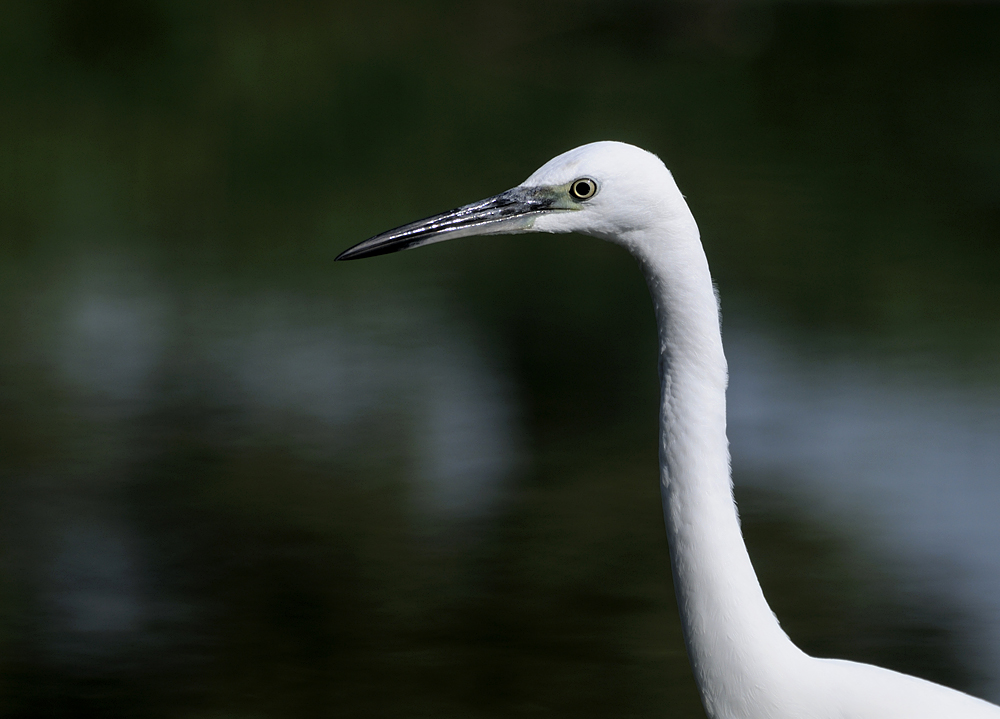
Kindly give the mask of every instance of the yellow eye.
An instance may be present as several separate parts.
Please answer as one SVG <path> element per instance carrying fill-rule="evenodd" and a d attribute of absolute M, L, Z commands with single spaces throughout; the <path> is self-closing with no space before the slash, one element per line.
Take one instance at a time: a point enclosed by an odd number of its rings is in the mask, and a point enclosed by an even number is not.
<path fill-rule="evenodd" d="M 579 200 L 586 200 L 594 196 L 597 191 L 597 184 L 594 180 L 587 178 L 581 178 L 574 181 L 570 187 L 570 194 L 575 198 Z"/>

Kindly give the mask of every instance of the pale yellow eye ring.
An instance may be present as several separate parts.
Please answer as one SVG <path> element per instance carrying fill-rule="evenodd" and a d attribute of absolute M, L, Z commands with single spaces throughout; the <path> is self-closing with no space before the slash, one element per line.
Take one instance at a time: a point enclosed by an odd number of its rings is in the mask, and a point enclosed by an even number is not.
<path fill-rule="evenodd" d="M 589 178 L 579 178 L 571 183 L 569 192 L 576 200 L 585 200 L 589 199 L 595 195 L 598 188 L 596 182 Z"/>

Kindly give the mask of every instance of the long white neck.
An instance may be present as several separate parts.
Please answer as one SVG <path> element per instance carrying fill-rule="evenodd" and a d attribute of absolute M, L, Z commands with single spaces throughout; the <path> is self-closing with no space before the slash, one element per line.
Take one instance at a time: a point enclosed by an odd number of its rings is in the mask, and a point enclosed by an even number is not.
<path fill-rule="evenodd" d="M 727 365 L 722 346 L 717 299 L 695 221 L 681 199 L 683 210 L 665 219 L 663 227 L 643 231 L 652 234 L 626 242 L 642 267 L 654 301 L 659 332 L 661 391 L 661 494 L 671 554 L 673 578 L 687 649 L 706 710 L 711 717 L 757 716 L 756 712 L 778 701 L 806 656 L 787 638 L 765 600 L 742 538 L 732 491 L 726 421 Z"/>

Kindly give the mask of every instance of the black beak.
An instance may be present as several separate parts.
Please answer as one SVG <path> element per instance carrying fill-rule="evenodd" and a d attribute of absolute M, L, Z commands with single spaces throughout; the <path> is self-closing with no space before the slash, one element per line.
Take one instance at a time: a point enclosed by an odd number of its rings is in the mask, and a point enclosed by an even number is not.
<path fill-rule="evenodd" d="M 346 250 L 337 256 L 335 260 L 353 260 L 391 253 L 460 237 L 479 235 L 512 234 L 529 230 L 537 215 L 552 209 L 557 196 L 550 187 L 517 187 L 490 198 L 399 227 L 372 237 Z"/>

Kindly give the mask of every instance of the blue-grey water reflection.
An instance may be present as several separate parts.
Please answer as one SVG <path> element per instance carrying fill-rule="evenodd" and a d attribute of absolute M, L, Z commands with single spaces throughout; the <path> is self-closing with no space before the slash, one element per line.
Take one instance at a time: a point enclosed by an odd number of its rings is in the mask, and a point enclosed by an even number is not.
<path fill-rule="evenodd" d="M 389 633 L 400 616 L 425 624 L 423 650 L 446 651 L 436 633 L 469 632 L 425 617 L 425 612 L 470 611 L 488 590 L 470 563 L 486 561 L 487 573 L 504 568 L 482 557 L 483 546 L 497 541 L 520 561 L 540 561 L 541 576 L 553 582 L 551 560 L 516 529 L 536 478 L 559 477 L 559 489 L 534 513 L 543 537 L 566 520 L 589 532 L 588 512 L 558 520 L 564 501 L 580 501 L 573 483 L 597 483 L 609 494 L 593 508 L 600 516 L 625 475 L 648 490 L 635 500 L 653 531 L 646 540 L 660 545 L 653 447 L 619 439 L 593 451 L 573 443 L 571 461 L 525 446 L 525 412 L 512 372 L 456 308 L 427 291 L 361 292 L 347 300 L 288 292 L 226 292 L 211 286 L 172 286 L 152 275 L 88 266 L 66 276 L 44 312 L 33 309 L 32 345 L 44 350 L 42 375 L 16 392 L 57 392 L 51 411 L 75 417 L 36 470 L 7 478 L 4 513 L 9 551 L 8 582 L 26 604 L 14 614 L 15 661 L 44 674 L 130 682 L 167 662 L 182 694 L 193 690 L 184 672 L 203 672 L 231 651 L 214 625 L 248 600 L 227 598 L 200 574 L 261 572 L 259 551 L 321 586 L 299 590 L 322 600 L 323 549 L 315 567 L 303 569 L 297 556 L 327 546 L 365 544 L 348 575 L 379 609 L 369 625 Z M 994 386 L 959 380 L 944 367 L 906 366 L 905 357 L 836 352 L 836 342 L 810 352 L 740 318 L 738 310 L 725 337 L 732 369 L 730 425 L 738 487 L 789 497 L 806 530 L 800 542 L 818 532 L 844 544 L 842 563 L 859 551 L 867 562 L 853 579 L 856 594 L 887 586 L 910 612 L 929 602 L 952 613 L 937 630 L 952 633 L 930 652 L 954 651 L 977 673 L 979 691 L 996 691 L 1000 620 L 996 467 L 1000 411 Z M 663 546 L 658 565 L 647 560 L 632 570 L 653 573 L 661 611 L 674 621 Z M 312 625 L 293 604 L 276 615 L 238 620 L 266 653 L 270 623 L 286 613 Z M 805 582 L 817 567 L 790 564 L 763 577 L 769 589 Z M 743 494 L 748 531 L 788 512 Z M 683 651 L 670 631 L 648 639 L 683 667 Z M 409 574 L 380 587 L 352 575 L 386 572 Z M 231 524 L 234 514 L 258 529 L 206 530 L 200 523 Z M 571 562 L 585 561 L 590 543 L 563 548 Z M 349 658 L 357 651 L 328 636 Z M 289 544 L 286 532 L 306 533 Z M 453 559 L 433 560 L 443 548 Z M 810 629 L 821 637 L 835 629 Z"/>
<path fill-rule="evenodd" d="M 892 356 L 834 350 L 828 343 L 825 355 L 794 350 L 763 331 L 740 329 L 725 334 L 731 363 L 730 434 L 734 464 L 746 472 L 746 482 L 765 477 L 779 490 L 801 493 L 822 513 L 864 535 L 873 548 L 902 560 L 908 582 L 957 602 L 967 609 L 982 644 L 969 646 L 976 664 L 986 670 L 996 696 L 1000 683 L 1000 553 L 1000 409 L 1000 392 L 994 382 L 976 377 L 963 382 L 934 361 L 914 363 L 912 355 Z"/>
<path fill-rule="evenodd" d="M 512 385 L 483 341 L 430 297 L 373 289 L 373 297 L 357 296 L 349 304 L 326 298 L 296 296 L 290 293 L 226 294 L 214 288 L 185 287 L 185 298 L 170 297 L 149 277 L 116 274 L 109 268 L 72 277 L 42 325 L 57 328 L 50 337 L 36 337 L 40 345 L 51 347 L 53 378 L 76 396 L 76 411 L 96 419 L 104 431 L 125 434 L 135 417 L 155 413 L 179 395 L 226 410 L 233 434 L 281 434 L 302 457 L 322 456 L 332 461 L 352 449 L 352 442 L 370 441 L 382 459 L 391 456 L 408 466 L 414 500 L 423 510 L 464 519 L 487 512 L 501 495 L 505 481 L 522 458 Z M 383 433 L 374 424 L 381 418 L 391 418 L 395 430 Z M 169 391 L 164 391 L 163 377 L 170 377 Z"/>

